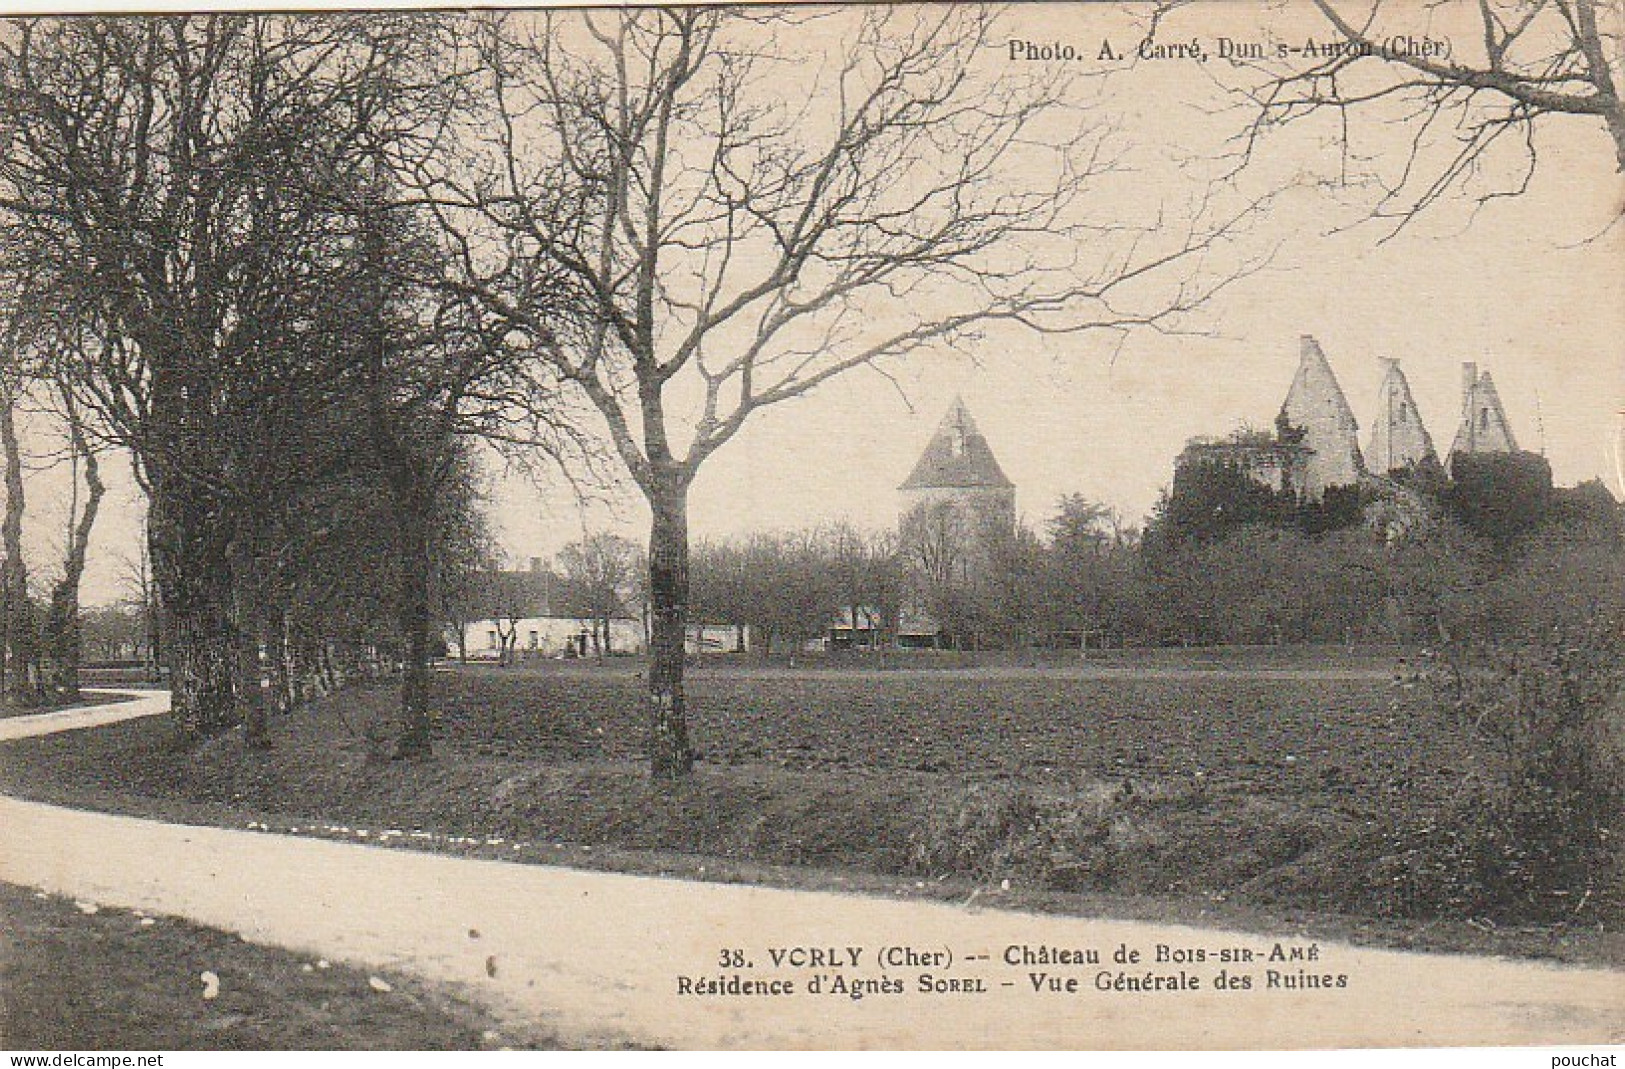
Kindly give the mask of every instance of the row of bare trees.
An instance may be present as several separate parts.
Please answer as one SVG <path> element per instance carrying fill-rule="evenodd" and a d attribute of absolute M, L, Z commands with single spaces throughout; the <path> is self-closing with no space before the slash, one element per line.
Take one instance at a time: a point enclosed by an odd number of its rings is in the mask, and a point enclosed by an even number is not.
<path fill-rule="evenodd" d="M 973 510 L 922 505 L 897 530 L 866 536 L 845 525 L 701 544 L 695 549 L 695 612 L 708 621 L 746 624 L 753 648 L 763 655 L 829 638 L 884 650 L 898 643 L 904 625 L 913 644 L 957 648 L 1001 648 L 1370 642 L 1436 645 L 1452 636 L 1451 620 L 1475 609 L 1490 584 L 1538 546 L 1579 546 L 1577 561 L 1625 544 L 1619 509 L 1600 482 L 1554 490 L 1546 474 L 1546 492 L 1536 504 L 1520 501 L 1515 491 L 1531 454 L 1494 455 L 1500 476 L 1442 483 L 1425 497 L 1426 508 L 1402 534 L 1365 521 L 1362 506 L 1381 503 L 1352 490 L 1346 520 L 1329 531 L 1319 509 L 1266 509 L 1246 496 L 1258 488 L 1242 479 L 1239 495 L 1178 480 L 1144 536 L 1113 510 L 1076 494 L 1064 496 L 1042 529 L 976 519 Z M 1483 514 L 1516 501 L 1517 532 L 1504 531 L 1503 514 Z M 1220 525 L 1201 514 L 1206 509 L 1225 515 Z"/>
<path fill-rule="evenodd" d="M 379 163 L 382 147 L 415 130 L 424 99 L 401 83 L 422 53 L 413 40 L 414 21 L 388 18 L 203 16 L 147 19 L 15 20 L 0 41 L 0 128 L 8 144 L 0 174 L 0 262 L 18 297 L 10 320 L 14 354 L 62 391 L 67 410 L 85 412 L 85 436 L 127 450 L 148 503 L 148 547 L 163 625 L 165 657 L 182 735 L 196 741 L 240 721 L 252 746 L 269 742 L 260 649 L 268 650 L 273 680 L 285 674 L 290 653 L 355 646 L 369 635 L 380 580 L 393 589 L 390 638 L 408 666 L 400 747 L 406 753 L 424 746 L 430 583 L 439 536 L 453 525 L 469 471 L 456 435 L 504 388 L 489 374 L 494 346 L 433 283 L 433 245 L 385 208 L 393 196 Z"/>
<path fill-rule="evenodd" d="M 903 605 L 905 565 L 897 537 L 891 532 L 864 533 L 845 523 L 833 526 L 781 533 L 759 533 L 736 541 L 705 541 L 695 546 L 693 572 L 693 608 L 696 621 L 742 625 L 747 628 L 753 648 L 766 656 L 777 643 L 794 651 L 810 640 L 824 638 L 839 619 L 850 629 L 855 643 L 883 647 L 894 641 Z"/>
<path fill-rule="evenodd" d="M 882 650 L 898 645 L 906 627 L 914 644 L 947 647 L 1025 647 L 1042 644 L 1122 641 L 1128 629 L 1143 637 L 1134 583 L 1138 534 L 1109 509 L 1072 494 L 1061 501 L 1043 536 L 1024 526 L 978 521 L 971 511 L 925 505 L 905 517 L 898 529 L 866 532 L 845 523 L 781 533 L 760 533 L 739 540 L 702 542 L 695 548 L 693 608 L 697 619 L 747 626 L 753 648 L 763 655 L 834 637 L 839 643 Z"/>

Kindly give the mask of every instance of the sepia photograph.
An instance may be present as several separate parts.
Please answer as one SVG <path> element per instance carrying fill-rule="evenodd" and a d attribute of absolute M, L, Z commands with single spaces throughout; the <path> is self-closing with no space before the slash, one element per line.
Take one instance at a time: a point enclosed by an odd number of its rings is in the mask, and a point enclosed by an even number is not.
<path fill-rule="evenodd" d="M 970 1050 L 1214 1051 L 1562 1048 L 1568 1065 L 1615 1065 L 1625 1039 L 1625 16 L 1621 0 L 1149 0 L 992 6 L 960 2 L 469 8 L 0 8 L 0 1037 L 11 1066 L 162 1066 L 166 1053 L 203 1051 Z"/>

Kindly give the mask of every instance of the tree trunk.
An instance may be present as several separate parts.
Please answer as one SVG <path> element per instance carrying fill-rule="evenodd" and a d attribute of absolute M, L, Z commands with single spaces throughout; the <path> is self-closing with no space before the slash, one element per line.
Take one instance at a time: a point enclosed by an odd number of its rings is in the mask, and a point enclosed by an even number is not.
<path fill-rule="evenodd" d="M 652 519 L 649 552 L 649 589 L 651 605 L 651 661 L 648 678 L 650 725 L 648 742 L 653 779 L 671 782 L 691 775 L 694 759 L 687 734 L 684 692 L 685 645 L 687 619 L 689 546 L 686 507 L 687 486 L 676 479 L 665 479 L 651 495 Z"/>
<path fill-rule="evenodd" d="M 229 543 L 214 512 L 199 503 L 192 489 L 163 476 L 148 477 L 151 490 L 149 544 L 160 610 L 162 640 L 168 663 L 174 713 L 183 744 L 194 744 L 233 725 Z"/>
<path fill-rule="evenodd" d="M 22 706 L 39 705 L 44 698 L 40 667 L 38 624 L 28 589 L 27 570 L 22 548 L 22 522 L 26 504 L 21 451 L 14 418 L 14 398 L 8 390 L 0 400 L 0 442 L 3 446 L 6 502 L 3 522 L 0 526 L 0 540 L 3 544 L 4 558 L 0 563 L 0 598 L 4 605 L 5 650 L 1 651 L 7 663 L 7 695 Z"/>
<path fill-rule="evenodd" d="M 43 686 L 50 700 L 56 703 L 72 703 L 80 698 L 79 677 L 82 654 L 82 635 L 79 617 L 78 582 L 65 577 L 53 586 L 42 631 L 44 674 Z"/>
<path fill-rule="evenodd" d="M 82 655 L 82 637 L 79 614 L 79 591 L 85 567 L 89 541 L 106 488 L 100 479 L 98 462 L 85 437 L 82 424 L 70 396 L 64 391 L 64 400 L 68 421 L 71 447 L 84 466 L 86 500 L 77 517 L 70 516 L 70 536 L 61 578 L 52 586 L 42 643 L 47 665 L 45 688 L 55 702 L 71 702 L 79 699 L 79 672 Z"/>
<path fill-rule="evenodd" d="M 317 666 L 318 664 L 317 681 L 322 695 L 331 694 L 338 686 L 338 676 L 334 661 L 332 647 L 329 642 L 322 641 L 318 648 Z"/>
<path fill-rule="evenodd" d="M 400 580 L 398 622 L 403 650 L 399 731 L 393 756 L 397 759 L 424 758 L 432 753 L 429 696 L 431 679 L 430 658 L 432 614 L 429 581 L 432 551 L 428 531 L 427 504 L 412 493 L 411 500 L 404 502 L 398 521 Z"/>
<path fill-rule="evenodd" d="M 244 742 L 250 749 L 268 749 L 271 744 L 260 658 L 260 613 L 258 604 L 254 546 L 247 536 L 233 537 L 230 553 L 232 616 L 231 640 L 233 667 L 233 685 L 239 717 L 244 725 Z"/>
<path fill-rule="evenodd" d="M 329 693 L 333 693 L 344 687 L 356 676 L 360 663 L 360 659 L 352 643 L 346 641 L 331 644 L 328 664 L 330 668 Z"/>
<path fill-rule="evenodd" d="M 143 596 L 143 622 L 146 633 L 146 672 L 148 681 L 155 684 L 163 682 L 163 666 L 166 662 L 166 650 L 163 637 L 162 617 L 154 590 L 146 590 Z M 147 552 L 146 546 L 142 552 Z"/>
<path fill-rule="evenodd" d="M 313 695 L 314 658 L 307 642 L 295 633 L 290 633 L 288 648 L 288 679 L 290 708 L 301 706 Z"/>
<path fill-rule="evenodd" d="M 9 693 L 9 681 L 8 670 L 11 603 L 6 560 L 0 556 L 0 698 Z"/>
<path fill-rule="evenodd" d="M 269 696 L 271 713 L 279 717 L 289 712 L 294 704 L 292 677 L 290 672 L 285 610 L 281 607 L 273 605 L 263 613 L 261 625 L 261 641 L 267 655 L 267 673 L 270 681 Z"/>

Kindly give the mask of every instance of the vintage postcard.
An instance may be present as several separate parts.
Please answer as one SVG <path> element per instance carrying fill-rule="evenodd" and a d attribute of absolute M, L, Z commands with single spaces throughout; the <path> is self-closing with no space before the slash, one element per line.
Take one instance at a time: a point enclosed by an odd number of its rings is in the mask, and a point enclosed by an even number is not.
<path fill-rule="evenodd" d="M 157 1064 L 154 1053 L 202 1050 L 804 1049 L 1231 1050 L 1562 1046 L 1566 1065 L 1613 1065 L 1625 1040 L 1625 15 L 1617 0 L 1228 0 L 1219 3 L 794 5 L 8 13 L 0 21 L 0 1034 L 16 1065 Z"/>

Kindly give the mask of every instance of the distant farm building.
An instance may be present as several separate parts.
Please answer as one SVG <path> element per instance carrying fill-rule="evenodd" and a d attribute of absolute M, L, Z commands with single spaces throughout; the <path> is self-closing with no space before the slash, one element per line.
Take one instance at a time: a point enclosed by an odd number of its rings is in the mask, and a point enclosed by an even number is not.
<path fill-rule="evenodd" d="M 882 625 L 879 612 L 867 606 L 861 606 L 856 608 L 848 607 L 841 610 L 836 620 L 829 626 L 825 644 L 830 649 L 862 649 L 875 648 L 883 640 Z"/>
<path fill-rule="evenodd" d="M 584 657 L 599 653 L 640 653 L 647 647 L 642 621 L 628 618 L 610 620 L 608 650 L 594 650 L 591 637 L 592 623 L 575 618 L 552 616 L 514 618 L 491 618 L 472 621 L 462 625 L 461 634 L 455 626 L 447 630 L 446 643 L 450 655 L 481 661 L 501 661 L 507 648 L 511 657 L 522 659 L 542 657 Z"/>
<path fill-rule="evenodd" d="M 689 654 L 712 653 L 744 653 L 752 649 L 751 630 L 747 625 L 723 623 L 690 623 L 686 639 L 686 649 Z"/>
<path fill-rule="evenodd" d="M 567 617 L 550 616 L 513 619 L 484 619 L 463 624 L 460 643 L 457 627 L 448 628 L 445 638 L 448 656 L 476 661 L 493 662 L 507 660 L 564 659 L 610 655 L 644 654 L 647 650 L 647 634 L 643 620 L 622 617 L 610 619 L 607 649 L 592 640 L 593 622 Z M 735 624 L 696 623 L 689 625 L 686 643 L 689 654 L 745 652 L 751 648 L 749 627 Z"/>

